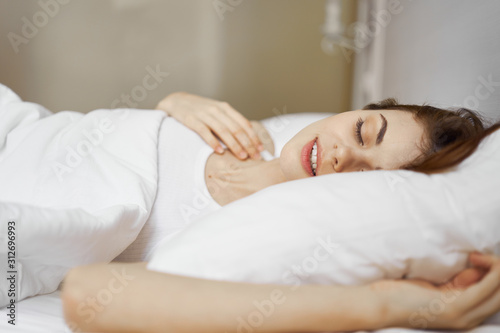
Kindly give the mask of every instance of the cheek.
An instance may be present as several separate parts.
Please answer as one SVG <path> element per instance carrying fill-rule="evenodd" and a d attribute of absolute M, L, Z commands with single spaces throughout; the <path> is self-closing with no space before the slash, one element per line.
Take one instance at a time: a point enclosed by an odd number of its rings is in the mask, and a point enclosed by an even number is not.
<path fill-rule="evenodd" d="M 288 170 L 293 169 L 298 160 L 297 153 L 296 145 L 291 144 L 287 143 L 283 148 L 281 151 L 280 155 L 280 159 L 282 166 L 283 170 L 287 169 Z"/>
<path fill-rule="evenodd" d="M 280 158 L 287 158 L 288 155 L 290 151 L 292 146 L 293 146 L 293 142 L 292 141 L 288 141 L 283 147 L 280 153 Z"/>
<path fill-rule="evenodd" d="M 296 145 L 289 144 L 287 143 L 283 148 L 280 155 L 280 168 L 288 182 L 302 177 L 301 172 L 300 159 L 297 153 Z"/>
<path fill-rule="evenodd" d="M 293 163 L 290 161 L 289 156 L 283 148 L 281 155 L 280 156 L 280 168 L 287 181 L 293 180 L 293 173 L 294 175 L 293 168 Z"/>
<path fill-rule="evenodd" d="M 419 150 L 413 145 L 409 145 L 395 153 L 394 152 L 392 159 L 391 159 L 393 163 L 390 163 L 393 165 L 392 169 L 399 169 L 404 166 L 415 161 L 420 155 L 420 150 Z"/>
<path fill-rule="evenodd" d="M 324 125 L 318 128 L 317 129 L 317 135 L 323 138 L 323 140 L 333 141 L 337 141 L 346 137 L 347 133 L 347 132 L 346 128 L 337 123 L 325 123 Z"/>

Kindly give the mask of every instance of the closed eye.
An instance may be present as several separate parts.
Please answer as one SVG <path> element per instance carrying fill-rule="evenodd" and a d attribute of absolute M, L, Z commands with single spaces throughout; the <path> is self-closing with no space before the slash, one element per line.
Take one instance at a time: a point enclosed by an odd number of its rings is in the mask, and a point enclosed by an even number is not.
<path fill-rule="evenodd" d="M 361 134 L 361 128 L 364 122 L 361 118 L 361 117 L 357 120 L 356 125 L 355 132 L 356 138 L 359 144 L 363 146 L 364 144 Z"/>

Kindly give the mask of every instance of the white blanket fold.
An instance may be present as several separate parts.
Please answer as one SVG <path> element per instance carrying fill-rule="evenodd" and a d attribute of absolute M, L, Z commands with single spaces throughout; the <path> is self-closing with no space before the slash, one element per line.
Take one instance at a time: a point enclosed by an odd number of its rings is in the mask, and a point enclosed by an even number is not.
<path fill-rule="evenodd" d="M 165 113 L 158 110 L 138 110 L 134 109 L 96 110 L 87 114 L 71 111 L 52 113 L 38 104 L 24 102 L 7 87 L 0 85 L 0 228 L 0 246 L 2 277 L 6 275 L 7 245 L 15 245 L 16 297 L 18 301 L 26 297 L 55 290 L 69 268 L 82 264 L 111 260 L 133 241 L 149 216 L 156 195 L 157 185 L 157 156 L 158 132 Z M 0 285 L 0 307 L 5 306 L 9 301 L 7 280 L 3 279 Z M 15 227 L 9 238 L 7 227 L 9 220 Z"/>

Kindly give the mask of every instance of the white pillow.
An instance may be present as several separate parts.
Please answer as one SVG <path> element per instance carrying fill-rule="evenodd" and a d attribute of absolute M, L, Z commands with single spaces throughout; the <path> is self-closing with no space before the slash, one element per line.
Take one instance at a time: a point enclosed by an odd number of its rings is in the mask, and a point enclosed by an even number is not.
<path fill-rule="evenodd" d="M 452 171 L 431 176 L 405 170 L 334 174 L 298 180 L 275 185 L 226 206 L 201 218 L 184 230 L 165 240 L 157 249 L 148 265 L 149 269 L 163 272 L 218 280 L 289 284 L 313 283 L 326 284 L 361 284 L 384 278 L 423 278 L 436 283 L 444 282 L 465 267 L 468 253 L 474 250 L 500 255 L 500 148 L 500 130 L 485 139 L 475 153 Z"/>

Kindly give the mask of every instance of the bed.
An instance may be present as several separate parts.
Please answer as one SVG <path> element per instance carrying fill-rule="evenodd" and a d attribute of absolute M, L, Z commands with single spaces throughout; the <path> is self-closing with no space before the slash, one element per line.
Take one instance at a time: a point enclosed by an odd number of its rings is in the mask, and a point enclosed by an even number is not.
<path fill-rule="evenodd" d="M 24 332 L 28 333 L 45 332 L 71 332 L 70 327 L 67 326 L 63 318 L 62 307 L 62 303 L 60 297 L 60 290 L 54 292 L 27 298 L 17 303 L 16 310 L 16 325 L 14 326 L 8 323 L 7 308 L 0 309 L 0 332 Z M 280 132 L 280 137 L 275 139 L 277 150 L 279 151 L 290 136 L 294 135 L 304 123 L 309 123 L 321 117 L 325 117 L 324 114 L 292 114 L 280 116 L 282 121 L 286 120 L 288 126 Z M 500 332 L 500 311 L 481 326 L 468 332 L 492 333 Z M 424 331 L 418 330 L 394 328 L 376 331 L 379 333 L 388 333 L 392 332 L 403 333 L 415 333 Z M 267 128 L 271 128 L 274 123 L 275 119 L 271 118 L 263 122 Z M 207 220 L 204 225 L 208 225 Z"/>
<path fill-rule="evenodd" d="M 58 333 L 67 332 L 71 332 L 70 328 L 64 322 L 62 311 L 62 303 L 59 297 L 60 291 L 58 290 L 52 293 L 44 295 L 40 295 L 26 299 L 16 304 L 16 325 L 14 326 L 7 322 L 7 308 L 0 309 L 2 320 L 0 324 L 0 332 L 25 332 L 27 333 L 48 332 Z"/>
<path fill-rule="evenodd" d="M 16 326 L 8 324 L 7 309 L 5 308 L 0 309 L 0 332 L 71 332 L 70 328 L 64 322 L 62 311 L 62 303 L 59 297 L 60 291 L 56 290 L 54 292 L 27 298 L 17 303 L 16 314 Z M 280 140 L 275 139 L 277 151 L 280 151 L 284 143 L 306 123 L 310 123 L 320 117 L 325 117 L 325 114 L 290 114 L 280 116 L 283 123 L 285 119 L 288 126 L 279 132 Z M 487 333 L 500 332 L 500 311 L 484 324 L 477 328 L 468 332 L 476 332 Z M 392 332 L 403 333 L 416 333 L 425 331 L 399 328 L 393 328 L 376 331 L 379 333 L 388 333 Z M 265 127 L 270 129 L 277 119 L 271 118 L 264 122 Z M 487 152 L 481 155 L 487 156 L 489 160 L 494 160 L 489 152 Z M 255 200 L 258 200 L 259 196 L 254 196 Z M 489 183 L 496 183 L 491 180 L 488 180 Z M 205 219 L 205 223 L 200 225 L 208 225 Z M 492 232 L 495 236 L 499 232 Z M 476 176 L 475 183 L 479 182 Z M 474 164 L 472 165 L 481 165 L 481 163 Z M 367 172 L 364 176 L 369 176 Z M 410 183 L 408 178 L 406 183 Z M 494 222 L 498 221 L 496 218 Z"/>
<path fill-rule="evenodd" d="M 393 17 L 393 22 L 386 30 L 388 34 L 383 34 L 362 52 L 356 55 L 355 82 L 354 86 L 359 88 L 353 90 L 353 107 L 359 107 L 371 101 L 380 99 L 389 95 L 399 97 L 408 102 L 419 102 L 423 100 L 438 102 L 449 105 L 461 101 L 476 90 L 478 73 L 487 78 L 493 67 L 494 81 L 498 81 L 497 65 L 490 62 L 476 60 L 484 66 L 479 69 L 475 68 L 472 74 L 468 76 L 470 82 L 459 87 L 460 91 L 455 90 L 443 96 L 442 90 L 435 89 L 436 93 L 440 93 L 439 98 L 430 91 L 438 86 L 447 86 L 452 87 L 455 79 L 452 75 L 441 75 L 448 78 L 450 82 L 438 82 L 434 85 L 427 87 L 426 83 L 435 78 L 432 72 L 422 70 L 412 62 L 397 61 L 403 59 L 407 59 L 401 50 L 410 49 L 393 47 L 398 41 L 395 36 L 405 36 L 409 31 L 401 33 L 401 22 L 408 22 L 408 16 L 416 10 L 424 8 L 424 4 L 406 1 L 403 5 L 404 11 L 400 14 Z M 0 308 L 0 332 L 71 332 L 70 328 L 64 322 L 62 311 L 62 304 L 59 296 L 61 292 L 57 290 L 52 293 L 31 297 L 16 303 L 16 326 L 8 324 L 7 308 Z M 500 333 L 500 312 L 490 318 L 482 325 L 472 330 L 466 331 L 473 333 Z M 481 99 L 481 109 L 487 112 L 489 116 L 498 118 L 497 109 L 499 94 L 497 89 L 486 102 Z M 471 2 L 466 6 L 455 6 L 454 2 L 448 1 L 442 5 L 450 7 L 442 10 L 449 10 L 455 7 L 464 14 L 469 14 L 470 7 L 478 5 Z M 406 333 L 433 332 L 429 331 L 396 328 L 375 331 L 379 333 Z M 402 83 L 397 79 L 399 73 L 408 71 L 408 67 L 412 67 L 414 71 L 409 74 L 413 79 Z M 492 14 L 498 13 L 498 7 L 493 8 L 494 2 L 484 3 L 483 6 L 488 6 L 484 12 Z M 387 68 L 383 72 L 384 58 L 384 53 L 389 57 L 392 68 Z M 406 38 L 413 44 L 418 42 L 422 43 L 428 39 Z M 448 41 L 447 35 L 442 31 L 438 36 L 436 29 L 435 34 L 443 40 Z M 490 59 L 500 59 L 496 57 L 491 57 L 489 50 L 483 54 Z M 419 82 L 423 84 L 417 87 L 408 86 L 413 82 Z M 496 29 L 483 29 L 490 34 L 495 34 Z M 479 45 L 474 48 L 479 54 L 484 49 Z M 433 46 L 450 47 L 444 43 L 437 43 Z M 489 43 L 490 38 L 477 39 Z M 413 26 L 407 25 L 407 30 L 412 30 Z M 373 8 L 365 8 L 365 14 Z M 364 9 L 360 5 L 359 12 Z M 484 24 L 491 21 L 484 20 Z M 416 80 L 417 73 L 420 77 Z M 468 24 L 467 29 L 472 27 Z"/>

